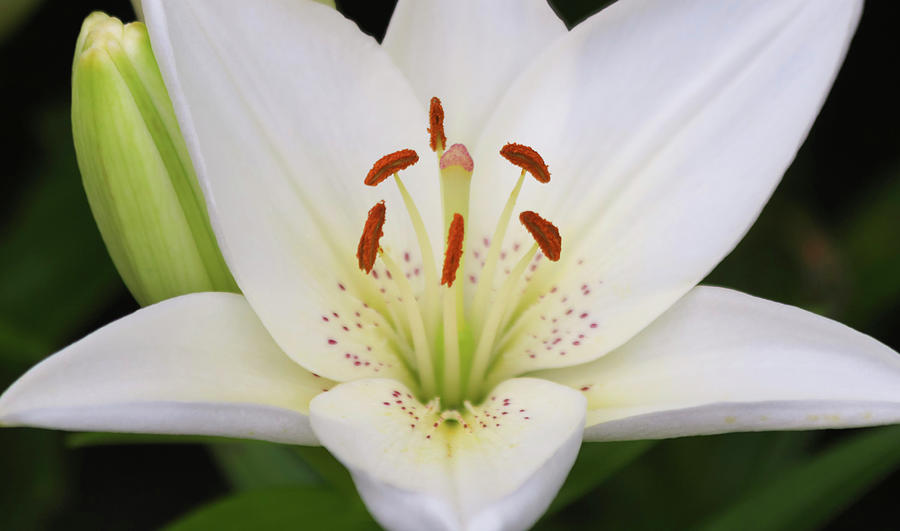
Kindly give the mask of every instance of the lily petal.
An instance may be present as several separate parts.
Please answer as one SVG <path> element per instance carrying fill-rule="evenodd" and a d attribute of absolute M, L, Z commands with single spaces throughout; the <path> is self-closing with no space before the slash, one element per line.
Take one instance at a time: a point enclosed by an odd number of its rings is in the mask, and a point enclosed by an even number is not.
<path fill-rule="evenodd" d="M 529 288 L 534 295 L 546 294 L 511 351 L 519 353 L 503 359 L 511 366 L 497 369 L 504 374 L 586 362 L 624 343 L 694 286 L 731 250 L 754 221 L 807 134 L 843 58 L 860 13 L 861 2 L 848 0 L 685 0 L 634 0 L 618 2 L 576 27 L 517 80 L 488 125 L 478 148 L 479 178 L 473 180 L 473 213 L 491 212 L 486 205 L 507 193 L 517 172 L 494 154 L 509 138 L 536 148 L 548 163 L 554 179 L 549 185 L 524 187 L 517 209 L 538 211 L 560 226 L 565 266 L 540 267 Z M 472 235 L 478 242 L 494 221 L 472 220 Z M 561 337 L 561 343 L 580 348 L 545 350 L 541 341 Z M 528 235 L 519 228 L 518 242 L 527 249 Z"/>
<path fill-rule="evenodd" d="M 872 338 L 832 320 L 795 308 L 721 288 L 699 287 L 691 291 L 650 326 L 618 350 L 588 365 L 538 373 L 543 377 L 583 390 L 588 399 L 587 440 L 610 440 L 656 438 L 741 431 L 832 428 L 886 424 L 900 421 L 900 355 Z"/>
<path fill-rule="evenodd" d="M 391 380 L 363 380 L 340 385 L 313 400 L 310 410 L 313 428 L 320 441 L 350 470 L 361 496 L 376 519 L 386 528 L 398 530 L 475 530 L 526 529 L 535 522 L 549 505 L 572 465 L 580 445 L 584 414 L 584 398 L 576 392 L 548 381 L 526 378 L 507 381 L 498 386 L 484 403 L 449 421 L 441 417 L 438 406 L 420 404 L 404 386 Z"/>
<path fill-rule="evenodd" d="M 222 293 L 199 293 L 173 298 L 145 308 L 104 327 L 39 363 L 10 387 L 0 398 L 0 424 L 78 430 L 230 436 L 309 445 L 317 444 L 307 417 L 309 400 L 334 384 L 302 369 L 278 348 L 242 296 Z"/>
<path fill-rule="evenodd" d="M 433 95 L 441 98 L 446 114 L 445 129 L 450 142 L 475 143 L 482 128 L 503 94 L 518 74 L 541 52 L 566 32 L 566 27 L 544 0 L 496 0 L 489 2 L 474 0 L 457 0 L 451 4 L 434 0 L 399 0 L 382 44 L 411 82 L 421 101 L 427 103 Z"/>
<path fill-rule="evenodd" d="M 420 256 L 395 187 L 386 185 L 374 190 L 362 184 L 369 169 L 383 155 L 405 147 L 427 152 L 427 113 L 385 51 L 333 9 L 314 2 L 287 0 L 249 2 L 242 0 L 145 0 L 143 4 L 152 43 L 203 188 L 220 246 L 237 283 L 271 334 L 287 353 L 309 370 L 340 380 L 377 375 L 403 378 L 406 373 L 375 332 L 379 315 L 365 307 L 366 289 L 373 289 L 355 266 L 356 246 L 370 206 L 385 198 L 398 215 L 389 214 L 385 247 Z M 410 191 L 435 227 L 440 222 L 437 165 L 420 164 L 405 172 Z M 410 271 L 421 262 L 410 260 Z M 322 319 L 335 313 L 343 318 Z"/>

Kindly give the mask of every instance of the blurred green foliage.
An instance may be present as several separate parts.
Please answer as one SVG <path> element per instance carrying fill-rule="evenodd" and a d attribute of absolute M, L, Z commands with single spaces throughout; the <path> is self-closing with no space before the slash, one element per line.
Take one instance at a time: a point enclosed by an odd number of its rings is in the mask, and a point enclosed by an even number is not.
<path fill-rule="evenodd" d="M 54 106 L 35 118 L 36 134 L 41 150 L 53 154 L 38 162 L 22 179 L 30 184 L 11 207 L 2 229 L 3 238 L 0 242 L 0 278 L 6 279 L 0 285 L 0 355 L 4 361 L 26 367 L 39 360 L 82 329 L 86 321 L 110 304 L 120 292 L 121 283 L 99 238 L 79 181 L 72 178 L 77 175 L 70 133 L 65 127 L 69 109 Z"/>
<path fill-rule="evenodd" d="M 0 12 L 0 44 L 11 33 L 15 31 L 40 4 L 42 0 L 4 0 L 3 8 Z"/>
<path fill-rule="evenodd" d="M 353 530 L 375 530 L 380 529 L 370 518 L 361 503 L 349 503 L 341 492 L 325 488 L 291 487 L 256 490 L 237 494 L 199 509 L 173 525 L 166 527 L 164 531 L 205 531 L 213 529 L 221 531 L 243 531 L 249 529 L 260 531 L 279 531 L 296 528 L 306 529 Z"/>
<path fill-rule="evenodd" d="M 875 482 L 881 479 L 900 463 L 900 427 L 894 426 L 862 432 L 817 456 L 801 460 L 798 464 L 782 469 L 776 478 L 753 487 L 701 528 L 708 531 L 751 529 L 792 530 L 796 531 L 816 529 L 842 510 Z"/>
<path fill-rule="evenodd" d="M 899 5 L 892 2 L 869 2 L 848 59 L 810 136 L 769 205 L 745 239 L 705 281 L 811 309 L 847 323 L 898 349 L 900 342 L 900 245 L 900 90 L 886 72 L 900 60 L 896 34 Z M 61 434 L 50 430 L 0 430 L 0 529 L 170 529 L 286 529 L 305 522 L 307 528 L 374 529 L 344 468 L 324 450 L 218 438 L 105 434 Z M 0 212 L 0 382 L 4 387 L 39 359 L 103 324 L 137 308 L 114 271 L 90 214 L 76 167 L 68 118 L 70 61 L 81 19 L 96 8 L 130 21 L 133 17 L 128 0 L 72 0 L 26 9 L 27 0 L 7 0 L 0 21 L 0 91 L 4 105 L 0 144 L 6 147 L 7 182 Z M 896 427 L 836 432 L 750 433 L 649 442 L 584 444 L 576 466 L 538 529 L 604 528 L 609 529 L 839 529 L 880 528 L 893 517 L 894 493 L 900 485 L 900 431 Z M 391 10 L 390 2 L 338 3 L 338 7 L 373 35 L 382 36 Z M 607 0 L 559 0 L 552 3 L 571 26 L 605 4 Z"/>

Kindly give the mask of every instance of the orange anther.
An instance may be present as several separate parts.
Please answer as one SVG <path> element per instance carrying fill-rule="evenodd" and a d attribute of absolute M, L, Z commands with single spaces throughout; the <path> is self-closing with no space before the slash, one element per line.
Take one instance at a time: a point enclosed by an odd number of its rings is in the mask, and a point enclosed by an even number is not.
<path fill-rule="evenodd" d="M 378 254 L 379 248 L 379 241 L 383 234 L 382 228 L 385 222 L 386 212 L 385 201 L 378 202 L 369 210 L 367 219 L 358 246 L 357 255 L 359 268 L 367 273 L 371 272 Z"/>
<path fill-rule="evenodd" d="M 561 237 L 558 230 L 553 224 L 532 211 L 523 211 L 519 217 L 520 221 L 531 234 L 539 246 L 543 254 L 551 261 L 558 261 L 561 255 Z"/>
<path fill-rule="evenodd" d="M 542 183 L 548 183 L 550 180 L 550 173 L 546 164 L 540 155 L 533 149 L 524 145 L 513 143 L 508 143 L 500 150 L 500 154 L 510 162 L 528 172 L 537 180 Z"/>
<path fill-rule="evenodd" d="M 430 126 L 427 131 L 430 135 L 430 146 L 433 151 L 437 151 L 439 149 L 443 150 L 446 145 L 446 138 L 443 127 L 444 113 L 440 99 L 436 97 L 432 97 L 430 103 L 429 120 Z"/>
<path fill-rule="evenodd" d="M 365 185 L 375 186 L 381 183 L 391 175 L 407 168 L 418 162 L 419 158 L 416 152 L 411 149 L 404 149 L 387 155 L 383 157 L 376 162 L 368 173 L 364 181 Z"/>
<path fill-rule="evenodd" d="M 459 214 L 455 212 L 448 231 L 448 237 L 442 272 L 441 284 L 451 287 L 456 278 L 457 271 L 459 267 L 462 256 L 462 249 L 464 237 L 464 218 Z"/>

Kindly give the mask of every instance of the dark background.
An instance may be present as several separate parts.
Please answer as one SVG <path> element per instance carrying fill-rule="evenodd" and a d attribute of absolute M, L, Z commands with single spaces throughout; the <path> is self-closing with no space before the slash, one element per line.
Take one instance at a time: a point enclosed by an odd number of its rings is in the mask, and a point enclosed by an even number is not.
<path fill-rule="evenodd" d="M 805 145 L 755 227 L 737 249 L 708 277 L 707 282 L 806 308 L 842 321 L 900 350 L 900 241 L 900 89 L 895 74 L 900 61 L 898 1 L 871 0 L 834 88 Z M 0 147 L 5 175 L 0 212 L 0 386 L 4 387 L 41 358 L 102 325 L 137 308 L 114 271 L 89 212 L 75 162 L 68 114 L 72 52 L 82 19 L 95 9 L 129 20 L 134 19 L 129 2 L 106 0 L 46 0 L 0 39 Z M 23 429 L 0 430 L 0 529 L 155 529 L 203 504 L 255 486 L 242 470 L 270 467 L 278 460 L 268 447 L 231 442 L 211 444 L 98 444 L 57 432 Z M 793 467 L 874 429 L 836 432 L 772 433 L 690 438 L 657 443 L 589 491 L 586 497 L 543 521 L 544 528 L 597 527 L 639 529 L 694 527 L 783 476 Z M 862 487 L 838 486 L 838 493 L 820 504 L 828 529 L 888 528 L 900 489 L 900 435 Z M 338 7 L 367 32 L 381 38 L 392 10 L 392 1 L 338 2 Z M 570 26 L 601 7 L 602 1 L 552 1 Z M 262 482 L 263 486 L 287 484 L 294 479 L 277 475 Z"/>

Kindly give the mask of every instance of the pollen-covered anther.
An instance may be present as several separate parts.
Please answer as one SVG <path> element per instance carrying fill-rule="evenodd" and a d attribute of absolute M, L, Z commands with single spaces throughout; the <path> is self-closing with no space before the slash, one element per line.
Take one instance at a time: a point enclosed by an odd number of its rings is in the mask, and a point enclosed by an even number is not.
<path fill-rule="evenodd" d="M 459 269 L 461 258 L 463 253 L 464 227 L 464 217 L 458 213 L 455 213 L 451 222 L 448 232 L 448 237 L 442 272 L 441 284 L 451 287 L 456 278 L 457 270 Z"/>
<path fill-rule="evenodd" d="M 537 180 L 542 183 L 548 183 L 550 180 L 550 173 L 548 167 L 541 156 L 533 149 L 527 146 L 515 143 L 508 143 L 500 150 L 500 154 L 510 162 L 528 172 Z"/>
<path fill-rule="evenodd" d="M 368 274 L 372 269 L 377 258 L 379 248 L 379 241 L 383 234 L 383 226 L 385 222 L 386 214 L 386 206 L 383 200 L 373 206 L 369 211 L 367 219 L 358 246 L 357 255 L 359 268 Z"/>
<path fill-rule="evenodd" d="M 523 211 L 519 217 L 520 221 L 531 234 L 540 248 L 543 254 L 551 261 L 558 261 L 561 255 L 561 237 L 557 228 L 553 224 L 536 213 L 532 211 Z"/>
<path fill-rule="evenodd" d="M 403 149 L 384 156 L 377 161 L 368 173 L 364 181 L 365 185 L 375 186 L 381 183 L 391 175 L 403 170 L 415 164 L 419 159 L 418 155 L 413 149 Z"/>
<path fill-rule="evenodd" d="M 440 99 L 436 97 L 432 97 L 430 102 L 429 119 L 429 125 L 428 132 L 430 136 L 430 147 L 432 151 L 443 150 L 446 145 L 446 138 L 443 125 L 444 113 Z"/>

